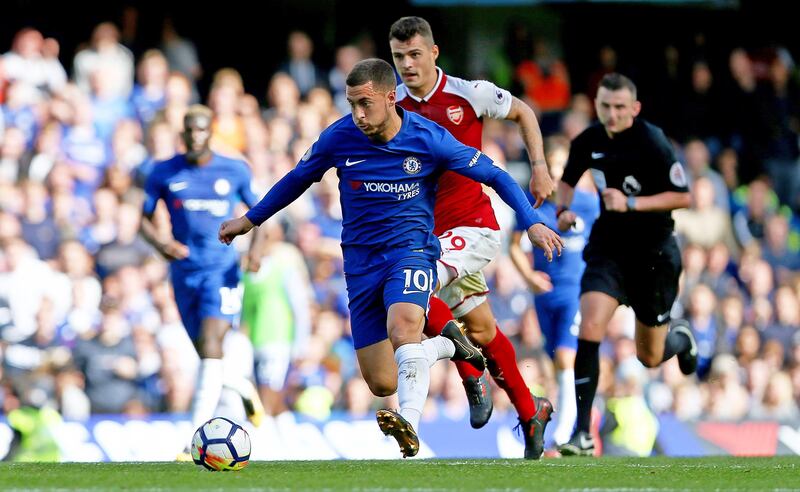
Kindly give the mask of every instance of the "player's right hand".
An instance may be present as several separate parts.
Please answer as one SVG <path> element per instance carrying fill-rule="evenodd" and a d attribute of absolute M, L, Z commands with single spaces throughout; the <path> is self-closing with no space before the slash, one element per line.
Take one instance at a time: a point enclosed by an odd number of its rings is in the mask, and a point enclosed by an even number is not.
<path fill-rule="evenodd" d="M 159 251 L 168 261 L 181 260 L 187 258 L 190 252 L 189 247 L 173 239 L 160 247 Z"/>
<path fill-rule="evenodd" d="M 557 226 L 560 232 L 564 232 L 568 231 L 575 223 L 577 219 L 577 214 L 573 211 L 569 210 L 565 210 L 559 214 L 557 220 Z"/>
<path fill-rule="evenodd" d="M 564 245 L 561 237 L 553 230 L 541 223 L 538 223 L 531 226 L 527 231 L 529 239 L 534 246 L 543 249 L 548 262 L 552 261 L 554 251 L 559 257 Z"/>
<path fill-rule="evenodd" d="M 240 217 L 226 221 L 220 226 L 220 228 L 218 236 L 220 241 L 225 244 L 230 244 L 236 236 L 245 234 L 253 229 L 254 225 L 245 215 Z"/>

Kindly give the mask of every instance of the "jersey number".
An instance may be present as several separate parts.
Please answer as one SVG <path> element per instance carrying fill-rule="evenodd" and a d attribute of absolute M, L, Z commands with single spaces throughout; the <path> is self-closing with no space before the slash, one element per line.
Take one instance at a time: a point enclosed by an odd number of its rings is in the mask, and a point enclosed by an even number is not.
<path fill-rule="evenodd" d="M 453 235 L 453 231 L 448 230 L 439 238 L 444 239 L 450 238 L 451 247 L 445 249 L 451 251 L 459 251 L 464 249 L 466 245 L 466 240 L 462 237 Z"/>
<path fill-rule="evenodd" d="M 240 312 L 242 303 L 241 296 L 241 289 L 238 287 L 234 288 L 226 287 L 220 287 L 219 292 L 221 301 L 220 306 L 220 312 L 225 315 L 234 315 Z"/>
<path fill-rule="evenodd" d="M 405 280 L 403 293 L 405 294 L 429 292 L 432 290 L 433 282 L 433 277 L 432 270 L 429 269 L 428 271 L 420 270 L 404 269 Z"/>

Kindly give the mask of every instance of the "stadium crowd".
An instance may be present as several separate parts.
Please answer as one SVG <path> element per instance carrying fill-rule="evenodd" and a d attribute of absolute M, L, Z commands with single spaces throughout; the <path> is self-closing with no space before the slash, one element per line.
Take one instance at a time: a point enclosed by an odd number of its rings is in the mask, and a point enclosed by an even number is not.
<path fill-rule="evenodd" d="M 252 169 L 254 190 L 261 196 L 300 159 L 324 127 L 350 111 L 344 96 L 345 74 L 365 53 L 362 45 L 342 45 L 326 67 L 314 63 L 312 39 L 300 30 L 288 34 L 286 61 L 261 94 L 247 94 L 238 71 L 228 68 L 212 74 L 207 100 L 200 101 L 196 83 L 202 72 L 195 46 L 166 25 L 162 44 L 134 56 L 112 23 L 101 23 L 73 58 L 69 75 L 59 60 L 59 42 L 31 28 L 20 29 L 0 63 L 0 414 L 24 405 L 53 405 L 65 418 L 82 419 L 100 412 L 136 416 L 159 412 L 186 412 L 191 400 L 198 359 L 181 325 L 167 276 L 167 265 L 139 235 L 143 181 L 155 163 L 179 152 L 183 115 L 191 102 L 204 102 L 214 110 L 212 145 L 217 152 L 244 157 Z M 645 103 L 643 117 L 665 128 L 689 174 L 693 206 L 674 214 L 684 259 L 681 291 L 672 316 L 688 319 L 699 345 L 700 364 L 697 376 L 683 377 L 674 360 L 650 371 L 636 362 L 631 311 L 620 308 L 603 346 L 597 408 L 624 397 L 643 398 L 651 414 L 672 413 L 682 420 L 800 419 L 800 98 L 796 66 L 786 48 L 749 52 L 733 46 L 727 64 L 669 48 L 665 51 L 663 71 L 636 80 Z M 339 241 L 341 224 L 336 175 L 330 173 L 308 193 L 267 224 L 268 247 L 256 275 L 272 278 L 271 298 L 244 302 L 269 302 L 281 315 L 228 336 L 235 369 L 251 374 L 256 353 L 274 354 L 279 367 L 264 368 L 262 396 L 273 415 L 290 410 L 321 420 L 337 410 L 368 419 L 376 408 L 393 404 L 373 398 L 359 373 L 351 343 Z M 613 47 L 601 49 L 597 71 L 586 81 L 570 80 L 568 67 L 544 41 L 508 49 L 511 85 L 538 113 L 545 136 L 548 161 L 566 161 L 570 140 L 593 121 L 592 95 L 602 75 L 618 69 Z M 499 324 L 516 345 L 521 370 L 532 391 L 554 399 L 558 390 L 532 308 L 532 294 L 505 254 L 486 271 L 492 290 L 490 299 Z M 427 414 L 461 419 L 468 415 L 467 399 L 453 364 L 434 365 Z M 496 120 L 487 120 L 484 137 L 484 152 L 513 172 L 527 169 L 526 153 L 517 131 Z M 497 200 L 497 215 L 507 238 L 515 217 Z M 504 393 L 494 388 L 495 412 L 513 411 Z"/>

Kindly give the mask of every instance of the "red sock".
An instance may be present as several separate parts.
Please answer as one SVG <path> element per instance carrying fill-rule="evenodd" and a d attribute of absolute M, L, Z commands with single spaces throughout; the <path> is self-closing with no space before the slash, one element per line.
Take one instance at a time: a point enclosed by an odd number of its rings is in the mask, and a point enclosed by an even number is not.
<path fill-rule="evenodd" d="M 436 336 L 440 334 L 446 323 L 454 319 L 449 307 L 442 301 L 436 297 L 431 297 L 430 302 L 427 322 L 424 329 L 424 333 L 430 337 Z M 483 374 L 472 366 L 472 365 L 462 361 L 456 361 L 455 363 L 459 374 L 463 380 L 469 377 L 479 377 Z"/>
<path fill-rule="evenodd" d="M 429 337 L 433 337 L 439 335 L 447 322 L 454 319 L 454 318 L 448 306 L 443 301 L 436 297 L 430 297 L 429 308 L 427 318 L 427 322 L 424 328 L 424 333 Z"/>
<path fill-rule="evenodd" d="M 489 371 L 498 385 L 506 391 L 519 416 L 522 421 L 528 421 L 533 417 L 536 411 L 532 396 L 519 371 L 513 346 L 505 335 L 497 328 L 496 336 L 490 343 L 483 347 L 483 353 L 487 359 Z"/>

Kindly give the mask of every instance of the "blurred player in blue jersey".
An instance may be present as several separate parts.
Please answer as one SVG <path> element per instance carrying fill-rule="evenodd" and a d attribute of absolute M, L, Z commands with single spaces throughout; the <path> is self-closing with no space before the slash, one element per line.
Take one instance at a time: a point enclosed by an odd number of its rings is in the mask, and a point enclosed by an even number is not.
<path fill-rule="evenodd" d="M 571 437 L 577 413 L 574 384 L 574 368 L 580 319 L 579 310 L 580 282 L 585 266 L 582 254 L 593 224 L 600 212 L 599 201 L 590 173 L 586 172 L 576 186 L 571 209 L 577 217 L 568 221 L 565 213 L 556 218 L 556 203 L 552 200 L 545 201 L 539 211 L 545 218 L 545 225 L 561 231 L 564 244 L 562 255 L 548 263 L 538 249 L 533 252 L 533 266 L 520 243 L 523 232 L 517 224 L 509 245 L 509 251 L 512 261 L 535 294 L 534 302 L 547 353 L 554 362 L 559 388 L 558 404 L 559 412 L 553 439 L 556 445 L 564 444 Z M 562 159 L 552 153 L 547 160 L 553 182 L 558 183 L 563 173 L 566 155 Z M 535 198 L 529 194 L 530 203 L 535 203 Z"/>
<path fill-rule="evenodd" d="M 482 372 L 485 360 L 454 321 L 447 325 L 441 335 L 421 341 L 428 301 L 437 283 L 436 262 L 440 255 L 439 241 L 433 233 L 433 210 L 437 180 L 444 171 L 451 170 L 492 186 L 518 213 L 533 244 L 544 249 L 548 259 L 563 246 L 558 234 L 544 225 L 512 178 L 477 149 L 461 144 L 440 125 L 396 106 L 396 80 L 393 68 L 383 60 L 371 59 L 358 62 L 346 79 L 346 94 L 352 113 L 329 126 L 292 171 L 277 183 L 261 201 L 244 216 L 223 223 L 218 238 L 226 244 L 255 227 L 300 196 L 332 166 L 337 169 L 343 214 L 342 245 L 354 343 L 361 371 L 373 394 L 384 397 L 398 392 L 400 411 L 378 410 L 377 417 L 381 430 L 396 439 L 404 456 L 413 456 L 419 451 L 418 426 L 429 388 L 431 365 L 440 359 L 467 360 Z"/>
<path fill-rule="evenodd" d="M 146 181 L 141 234 L 170 262 L 170 273 L 175 297 L 182 321 L 201 358 L 201 364 L 191 408 L 192 422 L 195 428 L 211 418 L 219 401 L 223 385 L 241 394 L 249 418 L 258 427 L 264 412 L 254 385 L 242 375 L 225 375 L 223 368 L 223 338 L 241 308 L 240 275 L 237 252 L 218 243 L 215 236 L 221 223 L 233 216 L 234 209 L 241 201 L 250 207 L 258 201 L 250 187 L 250 170 L 245 162 L 213 153 L 209 145 L 213 115 L 210 109 L 196 104 L 187 111 L 182 135 L 187 151 L 155 165 Z M 171 217 L 172 237 L 162 238 L 152 221 L 158 200 L 163 200 Z M 188 448 L 178 459 L 187 459 Z"/>

